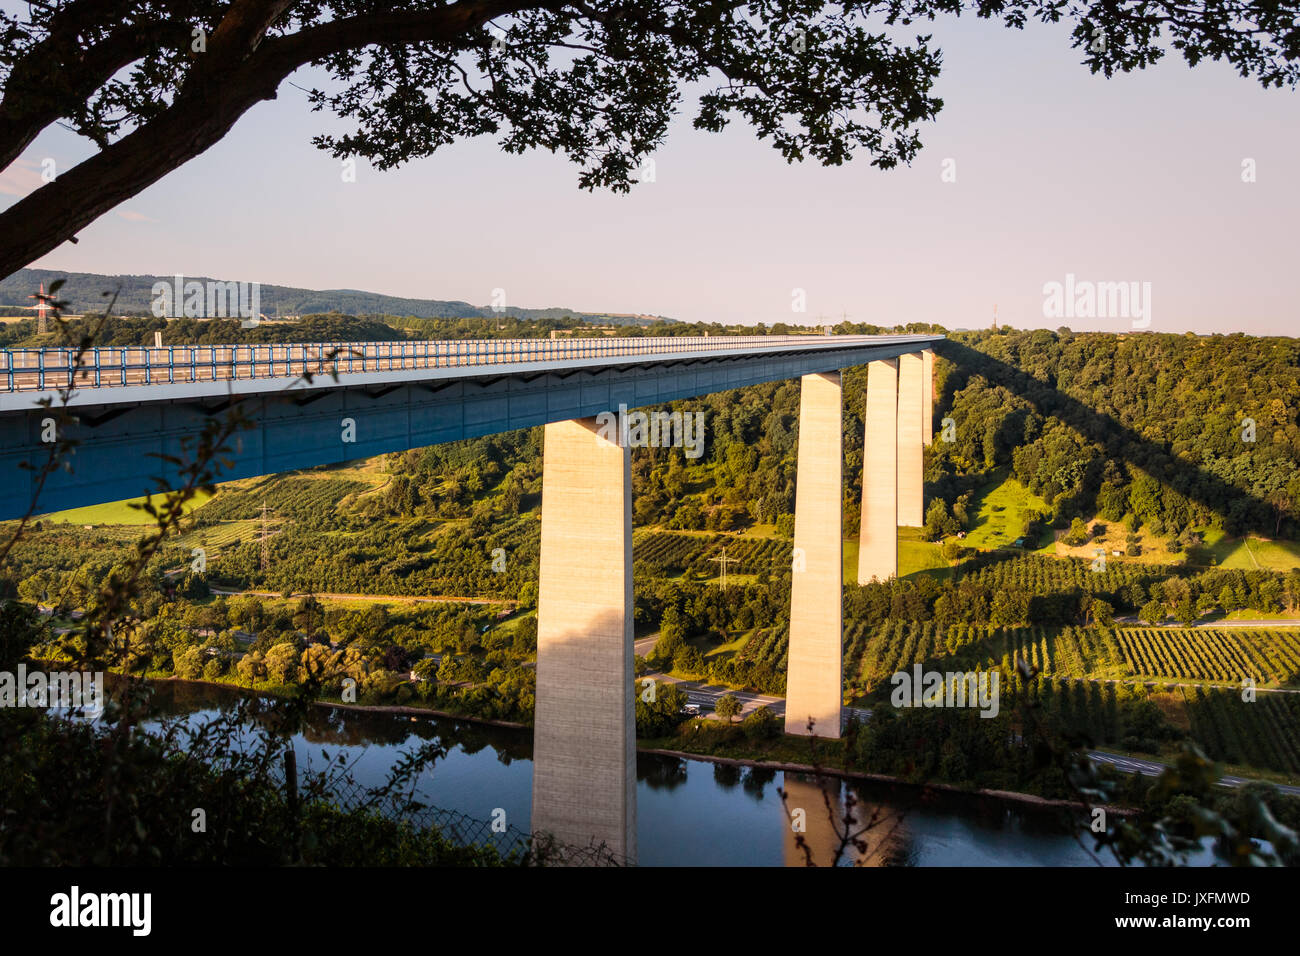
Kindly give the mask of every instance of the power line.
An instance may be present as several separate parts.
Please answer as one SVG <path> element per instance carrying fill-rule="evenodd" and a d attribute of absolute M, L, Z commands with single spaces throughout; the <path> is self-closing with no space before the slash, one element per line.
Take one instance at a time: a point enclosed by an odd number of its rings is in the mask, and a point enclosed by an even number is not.
<path fill-rule="evenodd" d="M 260 552 L 260 570 L 265 573 L 269 567 L 268 518 L 268 511 L 265 496 L 262 504 Z M 272 511 L 270 513 L 278 516 L 278 512 Z"/>
<path fill-rule="evenodd" d="M 724 546 L 720 556 L 709 560 L 720 563 L 721 567 L 721 587 L 725 590 L 727 586 L 727 565 L 730 563 L 741 563 L 741 559 L 728 558 L 726 554 L 726 549 Z"/>

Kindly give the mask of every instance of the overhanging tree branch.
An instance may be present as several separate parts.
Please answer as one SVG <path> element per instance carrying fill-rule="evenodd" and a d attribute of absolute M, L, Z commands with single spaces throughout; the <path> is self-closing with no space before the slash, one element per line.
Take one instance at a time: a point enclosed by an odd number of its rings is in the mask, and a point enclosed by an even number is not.
<path fill-rule="evenodd" d="M 443 8 L 415 13 L 361 16 L 332 22 L 285 37 L 266 38 L 244 26 L 226 35 L 230 43 L 237 34 L 256 49 L 214 83 L 189 84 L 165 112 L 14 204 L 0 216 L 0 275 L 9 275 L 58 246 L 105 213 L 220 141 L 239 118 L 258 102 L 275 98 L 280 83 L 298 68 L 341 51 L 392 42 L 446 42 L 481 27 L 488 19 L 537 5 L 502 0 L 462 1 Z M 229 64 L 236 56 L 228 47 L 221 57 Z M 264 8 L 284 6 L 282 2 L 253 4 Z"/>
<path fill-rule="evenodd" d="M 106 7 L 82 4 L 64 9 L 67 16 L 56 15 L 49 36 L 32 46 L 9 72 L 0 103 L 0 169 L 9 166 L 44 128 L 83 106 L 88 98 L 121 70 L 164 43 L 172 43 L 179 47 L 189 42 L 190 26 L 180 21 L 164 19 L 145 24 L 125 23 L 112 29 L 100 40 L 84 50 L 77 41 L 92 10 L 101 18 L 124 11 L 129 4 L 119 2 Z"/>
<path fill-rule="evenodd" d="M 1300 0 L 772 0 L 454 0 L 433 6 L 430 0 L 66 0 L 21 18 L 0 12 L 0 168 L 16 159 L 40 131 L 61 118 L 101 147 L 97 154 L 0 213 L 0 276 L 8 275 L 58 246 L 90 222 L 218 142 L 253 104 L 275 97 L 280 83 L 303 65 L 323 66 L 345 87 L 339 92 L 311 91 L 311 105 L 357 123 L 357 131 L 313 140 L 337 156 L 366 156 L 382 170 L 425 155 L 460 138 L 499 133 L 506 152 L 544 147 L 584 166 L 579 186 L 628 190 L 640 162 L 662 142 L 686 84 L 721 75 L 723 81 L 700 98 L 695 127 L 716 132 L 739 116 L 791 161 L 809 158 L 835 165 L 864 150 L 881 169 L 912 161 L 920 146 L 919 125 L 935 117 L 943 103 L 930 94 L 941 62 L 927 35 L 901 42 L 891 36 L 914 24 L 967 11 L 1020 29 L 1030 20 L 1074 22 L 1071 41 L 1091 70 L 1108 74 L 1146 68 L 1174 49 L 1188 61 L 1223 60 L 1269 87 L 1300 82 Z M 206 49 L 191 47 L 190 30 L 206 35 Z M 492 37 L 484 27 L 498 18 L 509 21 Z M 477 70 L 487 85 L 476 91 L 469 70 Z M 887 29 L 867 29 L 871 17 Z"/>

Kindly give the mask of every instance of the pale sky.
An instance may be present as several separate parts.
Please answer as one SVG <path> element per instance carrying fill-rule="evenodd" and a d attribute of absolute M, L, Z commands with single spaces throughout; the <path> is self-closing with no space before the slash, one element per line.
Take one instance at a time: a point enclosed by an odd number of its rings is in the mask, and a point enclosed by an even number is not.
<path fill-rule="evenodd" d="M 285 83 L 277 100 L 254 107 L 223 142 L 94 224 L 33 266 L 99 273 L 180 273 L 321 289 L 342 288 L 488 304 L 495 288 L 505 289 L 507 305 L 659 314 L 693 322 L 816 322 L 819 315 L 883 324 L 924 320 L 952 327 L 988 326 L 996 303 L 1002 324 L 1104 330 L 1130 329 L 1131 319 L 1044 317 L 1046 282 L 1150 282 L 1150 330 L 1296 334 L 1297 225 L 1300 221 L 1300 93 L 1262 88 L 1218 63 L 1189 68 L 1174 54 L 1148 72 L 1108 79 L 1088 73 L 1061 27 L 1028 26 L 1023 32 L 964 17 L 937 23 L 932 30 L 946 57 L 937 91 L 946 106 L 922 132 L 924 147 L 913 166 L 882 173 L 862 159 L 831 170 L 808 163 L 791 166 L 742 124 L 720 135 L 695 132 L 684 114 L 655 158 L 656 179 L 623 196 L 577 190 L 577 168 L 548 152 L 508 157 L 488 138 L 459 143 L 396 171 L 376 172 L 360 160 L 356 183 L 343 183 L 338 162 L 310 146 L 311 135 L 333 127 L 333 117 L 308 112 L 303 92 Z M 44 134 L 0 180 L 0 207 L 32 188 L 47 156 L 65 169 L 90 152 L 73 134 L 58 129 Z M 792 312 L 794 289 L 806 290 L 807 312 Z M 1242 182 L 1242 163 L 1254 159 L 1256 182 Z M 947 159 L 955 161 L 956 182 L 940 178 Z"/>

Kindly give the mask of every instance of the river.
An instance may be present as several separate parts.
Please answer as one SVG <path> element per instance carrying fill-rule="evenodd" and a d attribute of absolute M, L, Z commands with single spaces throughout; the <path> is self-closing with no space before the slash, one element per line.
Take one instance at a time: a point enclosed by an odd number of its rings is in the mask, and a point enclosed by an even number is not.
<path fill-rule="evenodd" d="M 829 865 L 837 844 L 826 808 L 827 796 L 839 814 L 850 785 L 835 779 L 641 753 L 637 765 L 637 864 L 644 866 L 780 866 L 806 863 L 777 788 L 787 789 L 789 810 L 804 810 L 804 839 L 817 865 Z M 417 787 L 421 801 L 484 823 L 504 818 L 516 834 L 529 830 L 532 776 L 531 732 L 441 717 L 411 717 L 320 706 L 313 709 L 309 728 L 293 736 L 300 774 L 323 768 L 326 758 L 345 754 L 354 781 L 369 787 L 383 782 L 397 758 L 420 744 L 438 739 L 448 754 L 423 772 Z M 1097 866 L 1093 856 L 1066 830 L 1059 811 L 1037 809 L 1002 800 L 956 794 L 930 795 L 919 801 L 915 788 L 853 783 L 860 818 L 878 812 L 881 821 L 866 834 L 865 864 L 915 866 Z M 166 681 L 156 686 L 163 712 L 197 723 L 215 715 L 223 704 L 233 703 L 243 692 L 233 687 Z M 858 853 L 851 850 L 841 862 L 851 862 Z"/>

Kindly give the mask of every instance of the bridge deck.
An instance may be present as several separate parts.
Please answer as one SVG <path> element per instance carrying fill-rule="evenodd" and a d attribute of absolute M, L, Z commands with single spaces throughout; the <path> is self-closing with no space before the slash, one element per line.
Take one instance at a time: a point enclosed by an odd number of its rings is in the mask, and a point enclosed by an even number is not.
<path fill-rule="evenodd" d="M 0 349 L 0 393 L 47 392 L 74 387 L 78 390 L 236 382 L 261 382 L 262 386 L 238 391 L 257 391 L 291 383 L 306 376 L 333 377 L 423 371 L 444 373 L 423 378 L 533 370 L 679 360 L 723 355 L 774 354 L 834 348 L 872 347 L 932 337 L 908 335 L 833 336 L 811 335 L 774 335 L 766 336 L 709 336 L 405 341 L 93 348 L 80 352 L 73 348 Z M 126 400 L 126 396 L 103 396 L 96 403 Z M 0 407 L 13 407 L 11 402 L 0 402 Z"/>
<path fill-rule="evenodd" d="M 795 335 L 291 344 L 183 346 L 89 350 L 81 356 L 69 349 L 0 350 L 0 470 L 11 477 L 0 489 L 0 521 L 24 514 L 39 499 L 35 514 L 136 497 L 158 487 L 176 487 L 183 477 L 178 463 L 192 458 L 191 440 L 212 417 L 237 404 L 249 426 L 234 438 L 221 481 L 341 462 L 589 416 L 616 409 L 649 407 L 717 392 L 856 366 L 930 347 L 941 335 L 839 336 Z M 69 443 L 62 468 L 45 476 L 55 436 Z M 70 416 L 53 415 L 66 402 Z"/>

